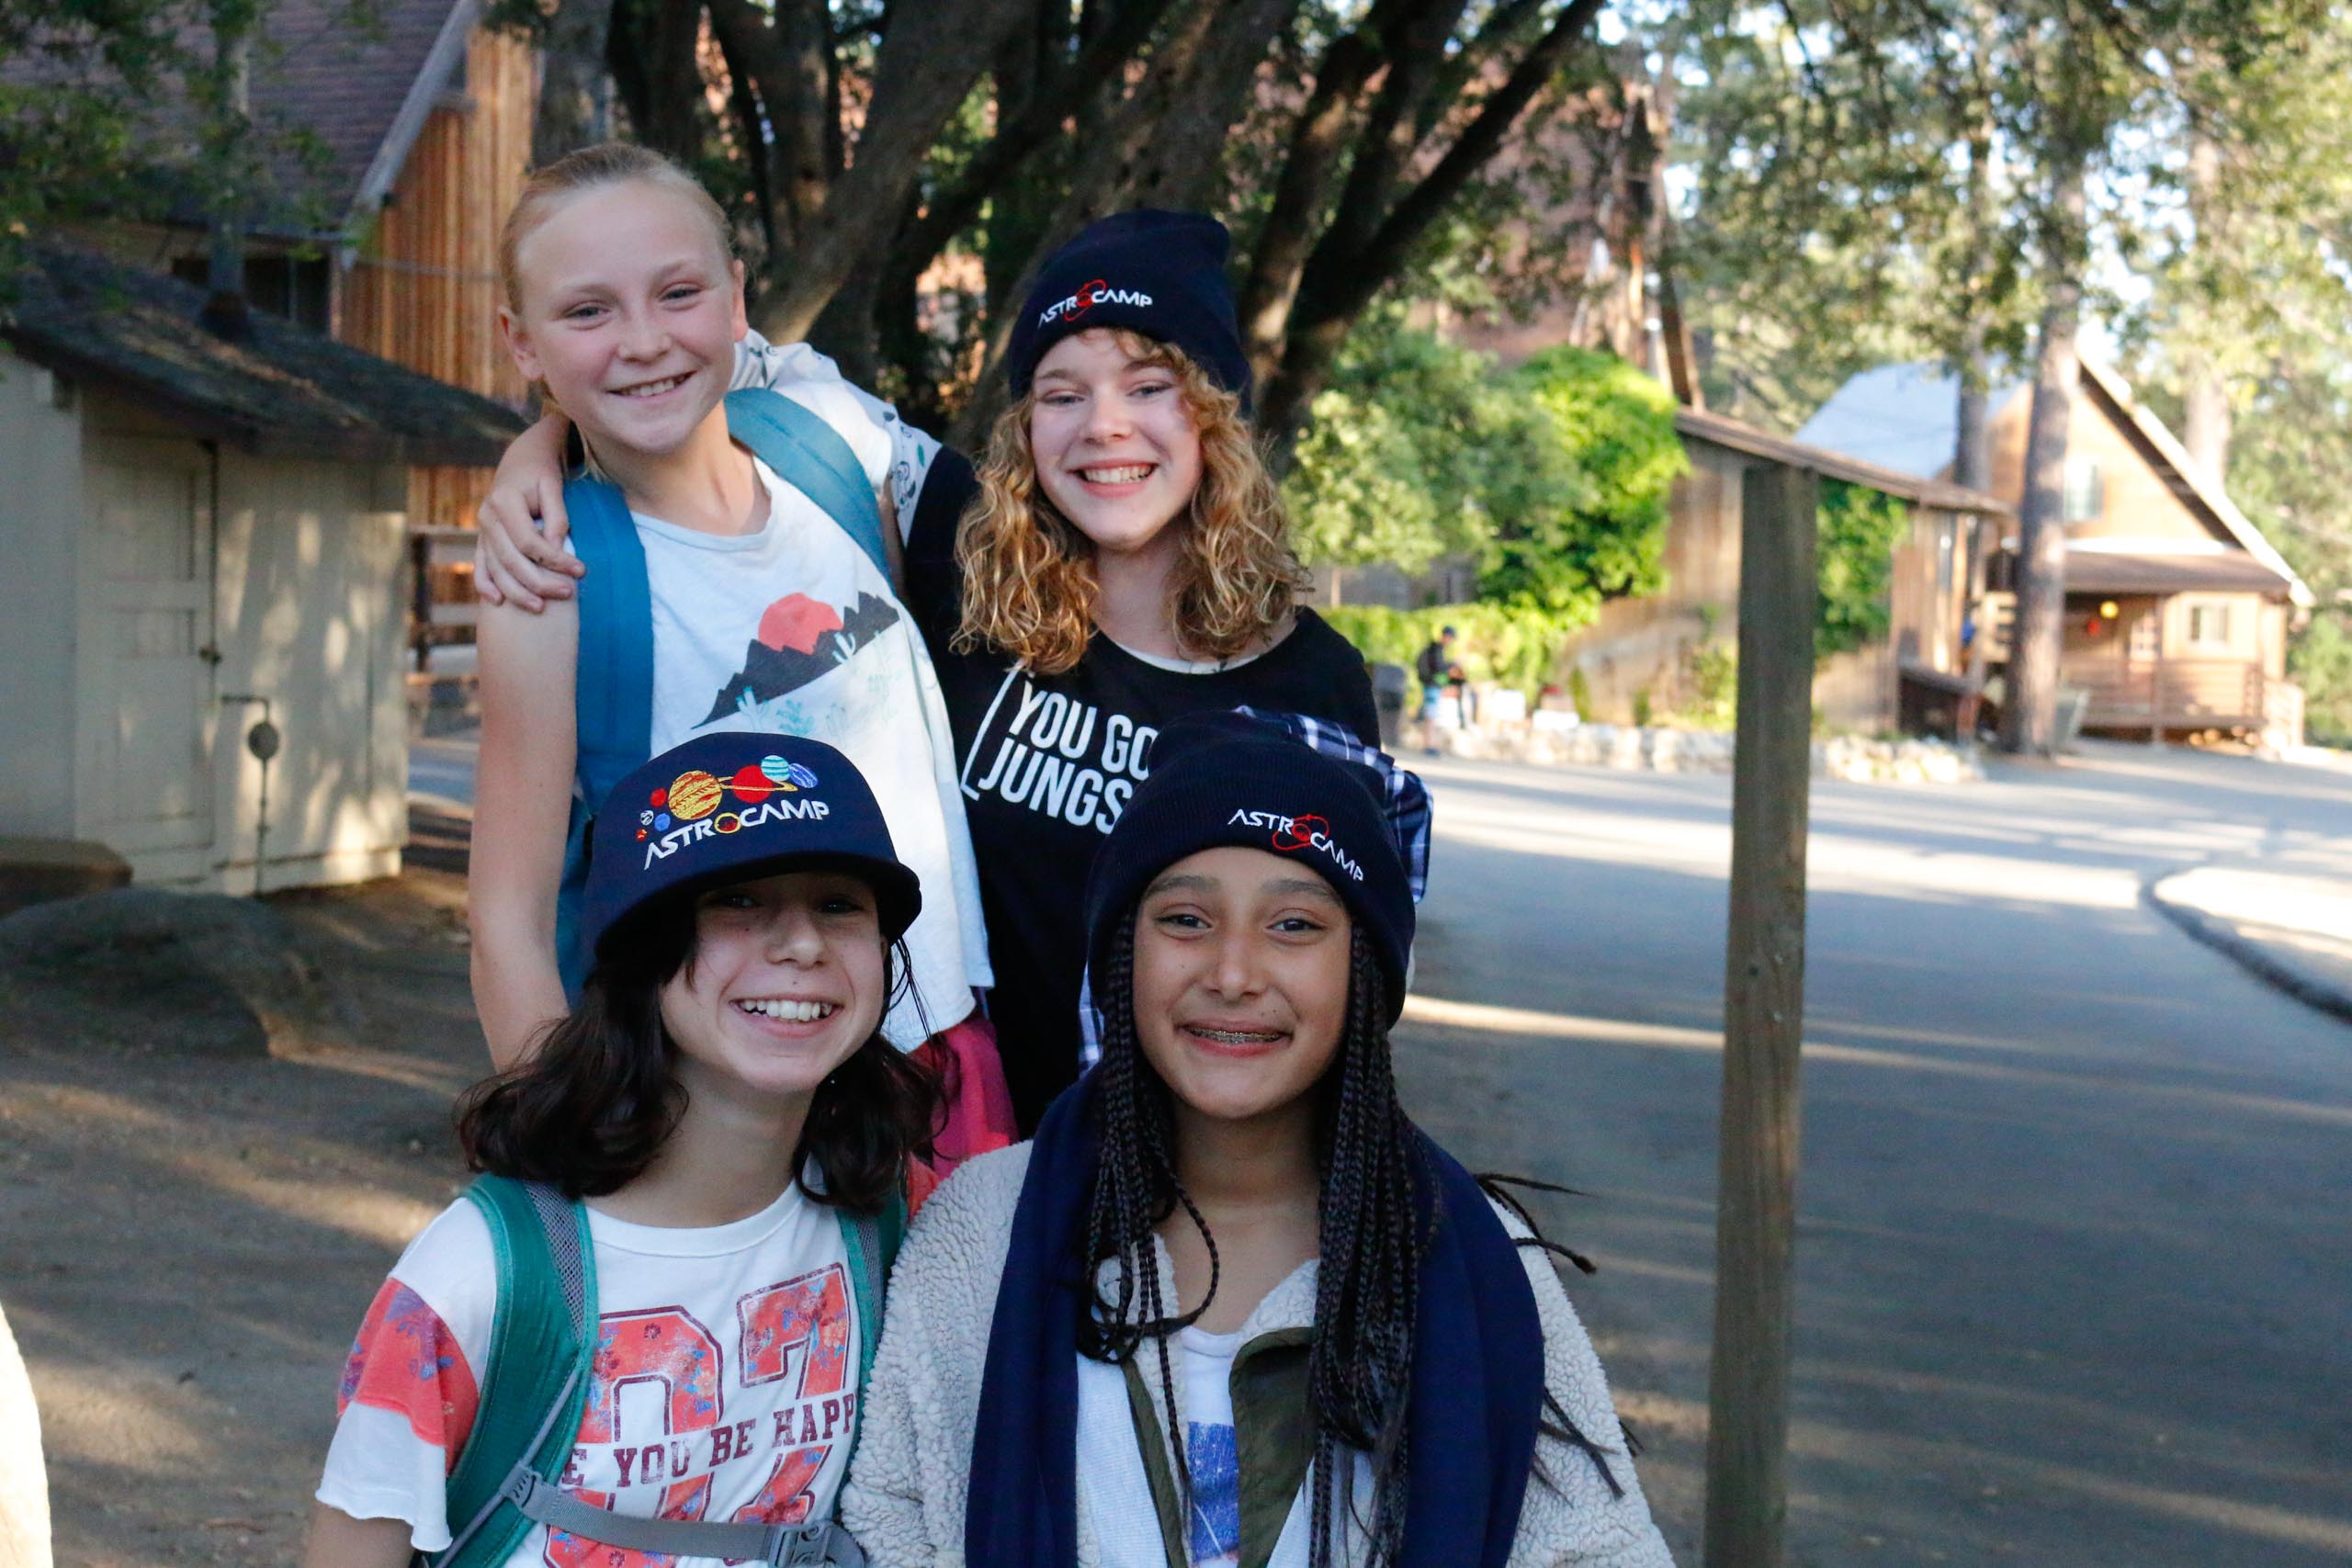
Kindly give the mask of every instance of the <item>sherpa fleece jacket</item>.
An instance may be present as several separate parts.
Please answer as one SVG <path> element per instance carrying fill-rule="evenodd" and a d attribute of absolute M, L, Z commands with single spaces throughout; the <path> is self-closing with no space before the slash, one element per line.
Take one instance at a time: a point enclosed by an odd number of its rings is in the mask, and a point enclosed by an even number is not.
<path fill-rule="evenodd" d="M 977 1157 L 959 1168 L 916 1216 L 893 1271 L 878 1353 L 862 1405 L 858 1442 L 840 1515 L 876 1568 L 962 1568 L 967 1484 L 989 1328 L 1031 1149 L 1023 1144 Z M 1587 1455 L 1556 1439 L 1541 1436 L 1510 1562 L 1512 1568 L 1673 1568 L 1670 1553 L 1649 1515 L 1597 1356 L 1547 1258 L 1539 1248 L 1522 1249 L 1544 1333 L 1546 1385 L 1580 1430 L 1600 1447 L 1624 1495 L 1612 1497 Z M 1242 1343 L 1284 1328 L 1312 1325 L 1317 1267 L 1310 1261 L 1270 1292 L 1243 1326 Z M 1088 1465 L 1077 1470 L 1079 1568 L 1098 1568 L 1102 1559 L 1090 1522 Z M 1176 1300 L 1171 1265 L 1163 1247 L 1158 1252 L 1164 1299 Z M 1164 1432 L 1169 1424 L 1156 1377 L 1144 1379 Z M 1515 1216 L 1498 1207 L 1497 1213 L 1514 1238 L 1530 1234 Z"/>

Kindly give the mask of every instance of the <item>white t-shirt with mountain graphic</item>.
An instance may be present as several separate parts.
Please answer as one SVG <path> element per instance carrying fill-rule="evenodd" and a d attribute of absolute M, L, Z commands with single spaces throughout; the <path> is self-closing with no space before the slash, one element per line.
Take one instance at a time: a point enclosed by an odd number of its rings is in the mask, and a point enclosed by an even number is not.
<path fill-rule="evenodd" d="M 694 737 L 720 730 L 770 731 L 809 737 L 838 748 L 859 768 L 881 806 L 898 856 L 920 876 L 924 908 L 906 939 L 912 961 L 913 992 L 890 1011 L 884 1032 L 906 1050 L 973 1011 L 972 988 L 991 984 L 977 876 L 944 701 L 921 635 L 883 573 L 830 514 L 761 463 L 754 465 L 769 502 L 765 525 L 747 535 L 718 536 L 633 513 L 646 560 L 654 628 L 652 746 L 656 755 Z M 877 488 L 893 472 L 893 442 L 844 381 L 808 378 L 778 389 L 842 434 Z"/>

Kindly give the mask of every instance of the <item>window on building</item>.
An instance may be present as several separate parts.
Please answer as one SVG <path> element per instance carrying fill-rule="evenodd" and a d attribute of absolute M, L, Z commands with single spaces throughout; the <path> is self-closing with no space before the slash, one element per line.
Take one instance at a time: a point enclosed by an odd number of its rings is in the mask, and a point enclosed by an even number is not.
<path fill-rule="evenodd" d="M 2231 606 L 2224 603 L 2191 604 L 2188 610 L 2188 643 L 2195 647 L 2228 647 L 2231 642 Z"/>
<path fill-rule="evenodd" d="M 329 325 L 331 283 L 330 264 L 324 256 L 303 257 L 285 254 L 248 255 L 245 265 L 245 289 L 251 308 L 285 318 L 313 332 L 325 333 Z M 201 287 L 209 282 L 209 258 L 201 254 L 177 258 L 173 265 L 174 276 Z"/>
<path fill-rule="evenodd" d="M 2104 509 L 2103 476 L 2097 459 L 2086 457 L 2070 457 L 2065 463 L 2063 500 L 2063 521 L 2068 523 L 2090 521 L 2102 515 Z"/>

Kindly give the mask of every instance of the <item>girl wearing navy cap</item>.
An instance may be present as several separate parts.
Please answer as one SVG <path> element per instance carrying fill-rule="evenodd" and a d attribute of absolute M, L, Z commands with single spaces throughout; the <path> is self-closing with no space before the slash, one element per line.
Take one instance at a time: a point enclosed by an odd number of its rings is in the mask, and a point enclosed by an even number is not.
<path fill-rule="evenodd" d="M 922 630 L 945 697 L 996 977 L 989 1007 L 1019 1124 L 1027 1131 L 1080 1069 L 1083 891 L 1087 864 L 1149 772 L 1153 737 L 1182 714 L 1246 705 L 1306 714 L 1376 740 L 1377 718 L 1363 660 L 1342 637 L 1295 600 L 1306 577 L 1289 547 L 1287 521 L 1249 417 L 1251 383 L 1226 268 L 1228 234 L 1205 214 L 1145 210 L 1117 214 L 1090 225 L 1048 260 L 1013 326 L 1005 367 L 1014 402 L 995 425 L 978 476 L 953 451 L 932 461 L 917 503 L 906 511 L 906 600 Z M 548 573 L 517 582 L 560 592 L 568 581 Z M 539 481 L 509 458 L 516 492 Z M 545 549 L 511 524 L 503 516 L 518 549 Z"/>
<path fill-rule="evenodd" d="M 1035 1142 L 973 1160 L 940 1190 L 903 1253 L 842 1517 L 877 1562 L 995 1567 L 1404 1564 L 1416 1568 L 1668 1564 L 1593 1349 L 1532 1230 L 1416 1127 L 1398 1104 L 1388 1053 L 1414 922 L 1409 879 L 1365 770 L 1320 753 L 1250 717 L 1227 715 L 1182 720 L 1159 739 L 1152 770 L 1093 864 L 1087 903 L 1090 956 L 1105 1028 L 1102 1063 L 1048 1111 Z"/>
<path fill-rule="evenodd" d="M 628 773 L 603 806 L 594 829 L 583 920 L 595 957 L 580 1001 L 526 1061 L 473 1088 L 459 1104 L 458 1133 L 479 1182 L 410 1244 L 367 1314 L 348 1363 L 306 1561 L 313 1568 L 401 1568 L 415 1551 L 460 1568 L 571 1562 L 859 1562 L 854 1543 L 830 1521 L 860 1424 L 860 1396 L 879 1331 L 881 1286 L 900 1226 L 932 1185 L 921 1163 L 937 1109 L 937 1084 L 880 1032 L 888 1003 L 908 983 L 904 935 L 923 902 L 917 878 L 899 859 L 872 790 L 839 750 L 790 736 L 732 731 L 687 742 Z M 559 1345 L 508 1337 L 552 1289 L 514 1262 L 541 1233 L 528 1216 L 542 1216 L 550 1250 L 571 1236 L 573 1263 L 546 1272 L 586 1280 L 574 1338 Z M 535 1401 L 530 1385 L 548 1365 L 582 1369 L 561 1394 Z"/>

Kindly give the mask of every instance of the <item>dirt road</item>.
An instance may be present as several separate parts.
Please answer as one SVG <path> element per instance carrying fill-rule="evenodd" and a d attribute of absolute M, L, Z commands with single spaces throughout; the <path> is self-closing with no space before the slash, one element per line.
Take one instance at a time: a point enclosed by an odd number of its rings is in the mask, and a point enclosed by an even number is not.
<path fill-rule="evenodd" d="M 447 1111 L 453 1095 L 486 1066 L 469 1002 L 457 824 L 424 818 L 409 874 L 394 882 L 275 899 L 338 987 L 358 1043 L 292 1056 L 197 1059 L 174 1055 L 167 1016 L 146 1043 L 97 1047 L 65 1037 L 28 1038 L 17 1021 L 0 1017 L 0 1292 L 28 1363 L 44 1421 L 60 1568 L 141 1568 L 186 1563 L 288 1564 L 295 1560 L 316 1469 L 331 1430 L 336 1380 L 360 1315 L 400 1246 L 456 1192 L 461 1179 Z"/>

